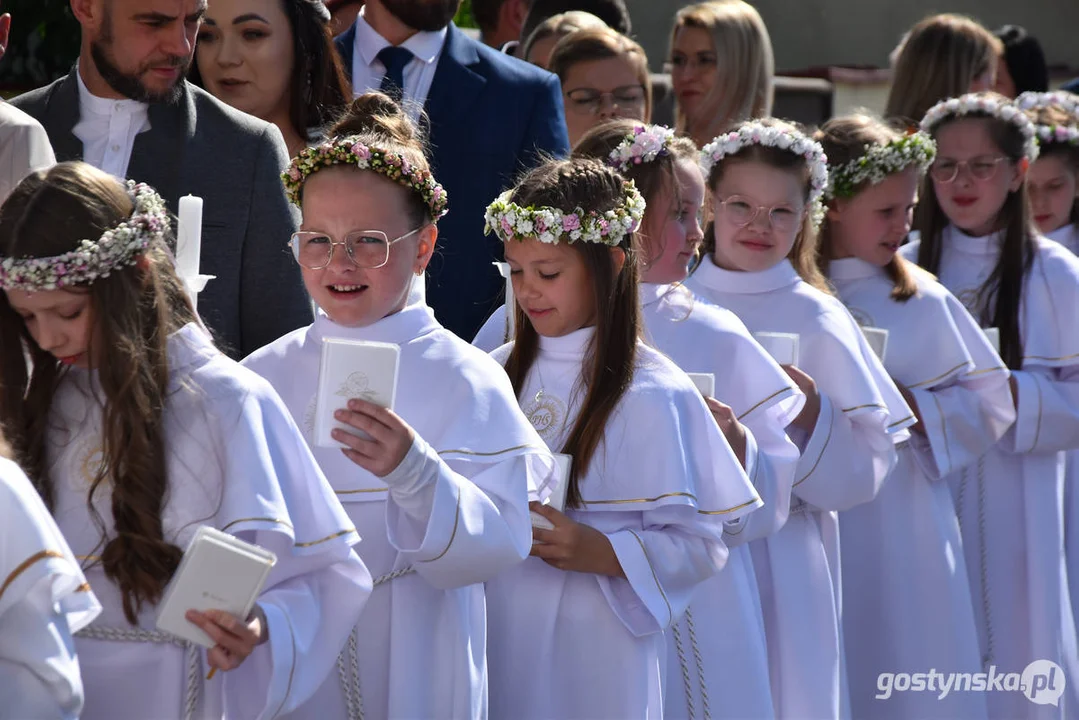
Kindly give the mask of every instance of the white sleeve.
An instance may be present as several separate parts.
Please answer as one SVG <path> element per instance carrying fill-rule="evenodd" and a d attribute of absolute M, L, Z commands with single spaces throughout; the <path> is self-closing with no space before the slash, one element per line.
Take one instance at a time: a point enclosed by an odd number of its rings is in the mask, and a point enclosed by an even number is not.
<path fill-rule="evenodd" d="M 83 688 L 72 636 L 66 618 L 53 603 L 52 577 L 44 577 L 31 590 L 0 617 L 0 720 L 45 720 L 78 718 L 83 705 Z"/>
<path fill-rule="evenodd" d="M 799 458 L 798 448 L 789 438 L 785 429 L 768 414 L 759 414 L 746 421 L 747 445 L 747 463 L 746 472 L 758 494 L 764 503 L 762 507 L 736 521 L 724 524 L 724 540 L 729 547 L 734 547 L 769 535 L 779 530 L 785 524 L 789 514 L 792 487 Z"/>
<path fill-rule="evenodd" d="M 1051 453 L 1079 448 L 1079 364 L 1062 368 L 1035 367 L 1011 373 L 1017 382 L 1017 419 L 1008 436 L 1012 453 Z"/>

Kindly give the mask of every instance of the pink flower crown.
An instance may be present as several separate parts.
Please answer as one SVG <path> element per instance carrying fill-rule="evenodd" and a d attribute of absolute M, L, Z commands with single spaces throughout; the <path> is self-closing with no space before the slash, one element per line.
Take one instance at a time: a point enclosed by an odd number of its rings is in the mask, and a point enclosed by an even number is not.
<path fill-rule="evenodd" d="M 444 188 L 437 182 L 429 171 L 415 167 L 405 158 L 396 153 L 367 145 L 359 141 L 358 135 L 334 139 L 304 150 L 291 160 L 289 169 L 281 175 L 289 200 L 300 207 L 300 199 L 303 186 L 309 176 L 322 169 L 336 165 L 351 165 L 376 172 L 419 194 L 427 206 L 431 220 L 436 221 L 448 212 L 448 196 Z"/>
<path fill-rule="evenodd" d="M 107 277 L 117 269 L 134 264 L 138 256 L 155 240 L 164 240 L 170 226 L 166 203 L 150 186 L 128 180 L 127 191 L 134 201 L 134 210 L 131 216 L 116 227 L 106 231 L 95 241 L 83 238 L 75 250 L 52 257 L 26 258 L 5 257 L 0 262 L 0 288 L 7 290 L 15 289 L 31 292 L 48 291 L 91 283 L 98 279 Z"/>
<path fill-rule="evenodd" d="M 637 126 L 633 133 L 626 136 L 623 140 L 609 155 L 607 159 L 607 164 L 621 172 L 625 172 L 634 166 L 653 161 L 661 155 L 668 154 L 671 141 L 675 138 L 675 131 L 665 126 L 655 125 Z"/>

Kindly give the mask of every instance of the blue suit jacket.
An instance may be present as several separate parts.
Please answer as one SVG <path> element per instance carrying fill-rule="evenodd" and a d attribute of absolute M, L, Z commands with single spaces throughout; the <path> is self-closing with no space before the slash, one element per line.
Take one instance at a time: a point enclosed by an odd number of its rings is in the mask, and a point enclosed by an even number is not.
<path fill-rule="evenodd" d="M 439 245 L 428 271 L 427 298 L 442 325 L 469 341 L 502 298 L 503 281 L 491 263 L 503 257 L 501 244 L 494 235 L 483 237 L 484 210 L 501 192 L 510 187 L 522 171 L 537 163 L 542 155 L 564 156 L 569 150 L 559 81 L 554 75 L 474 41 L 451 24 L 425 105 L 429 126 L 430 157 L 434 174 L 448 191 L 450 212 L 439 222 Z M 335 40 L 347 72 L 351 74 L 356 30 L 354 25 Z"/>
<path fill-rule="evenodd" d="M 1079 94 L 1079 78 L 1077 78 L 1064 85 L 1061 89 L 1070 92 L 1074 93 Z"/>

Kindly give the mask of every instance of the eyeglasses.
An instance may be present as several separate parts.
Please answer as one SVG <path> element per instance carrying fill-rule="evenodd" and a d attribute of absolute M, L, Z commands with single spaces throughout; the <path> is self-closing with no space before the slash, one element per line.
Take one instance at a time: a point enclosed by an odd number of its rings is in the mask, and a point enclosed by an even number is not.
<path fill-rule="evenodd" d="M 720 202 L 725 217 L 729 222 L 738 227 L 744 227 L 752 224 L 762 211 L 766 212 L 772 227 L 779 232 L 787 232 L 797 227 L 802 215 L 802 209 L 795 209 L 785 205 L 779 205 L 770 207 L 753 205 L 748 198 L 737 195 L 733 195 Z"/>
<path fill-rule="evenodd" d="M 951 183 L 957 178 L 961 168 L 965 167 L 976 180 L 989 180 L 995 175 L 1000 163 L 1010 159 L 1006 157 L 980 156 L 967 161 L 957 161 L 948 159 L 938 160 L 931 165 L 929 172 L 932 179 L 940 183 Z"/>
<path fill-rule="evenodd" d="M 593 88 L 577 88 L 565 93 L 570 102 L 569 107 L 579 114 L 597 114 L 608 98 L 612 106 L 632 108 L 644 108 L 646 93 L 644 86 L 639 84 L 619 87 L 609 92 L 601 92 Z"/>
<path fill-rule="evenodd" d="M 339 245 L 344 247 L 351 262 L 357 267 L 367 269 L 377 269 L 387 264 L 391 245 L 420 231 L 422 226 L 390 241 L 384 232 L 376 230 L 358 230 L 350 232 L 343 241 L 335 241 L 328 234 L 316 232 L 297 232 L 292 235 L 289 242 L 294 258 L 302 267 L 312 270 L 318 270 L 329 266 L 332 261 L 334 247 Z"/>

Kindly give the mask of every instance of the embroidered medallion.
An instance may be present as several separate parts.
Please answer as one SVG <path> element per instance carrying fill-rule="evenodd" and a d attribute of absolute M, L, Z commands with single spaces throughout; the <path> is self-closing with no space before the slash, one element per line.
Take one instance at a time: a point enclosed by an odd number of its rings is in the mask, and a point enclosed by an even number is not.
<path fill-rule="evenodd" d="M 369 402 L 375 402 L 377 399 L 377 394 L 369 388 L 369 379 L 365 373 L 359 371 L 349 374 L 345 381 L 334 395 L 351 399 L 359 398 Z"/>
<path fill-rule="evenodd" d="M 105 467 L 105 459 L 103 446 L 100 440 L 95 438 L 83 445 L 80 451 L 82 458 L 80 464 L 81 474 L 86 487 L 90 487 L 96 478 Z"/>
<path fill-rule="evenodd" d="M 956 293 L 956 297 L 973 317 L 979 318 L 981 314 L 980 292 L 978 288 L 969 288 Z"/>
<path fill-rule="evenodd" d="M 536 394 L 524 411 L 530 422 L 543 439 L 550 445 L 558 436 L 562 430 L 567 415 L 567 406 L 559 397 L 547 394 L 541 389 Z"/>
<path fill-rule="evenodd" d="M 301 426 L 306 438 L 310 440 L 314 438 L 314 424 L 317 402 L 316 404 L 317 397 L 313 395 L 306 407 L 301 422 Z"/>
<path fill-rule="evenodd" d="M 852 306 L 848 306 L 848 310 L 857 323 L 861 327 L 876 327 L 876 326 L 871 316 L 863 310 Z"/>

